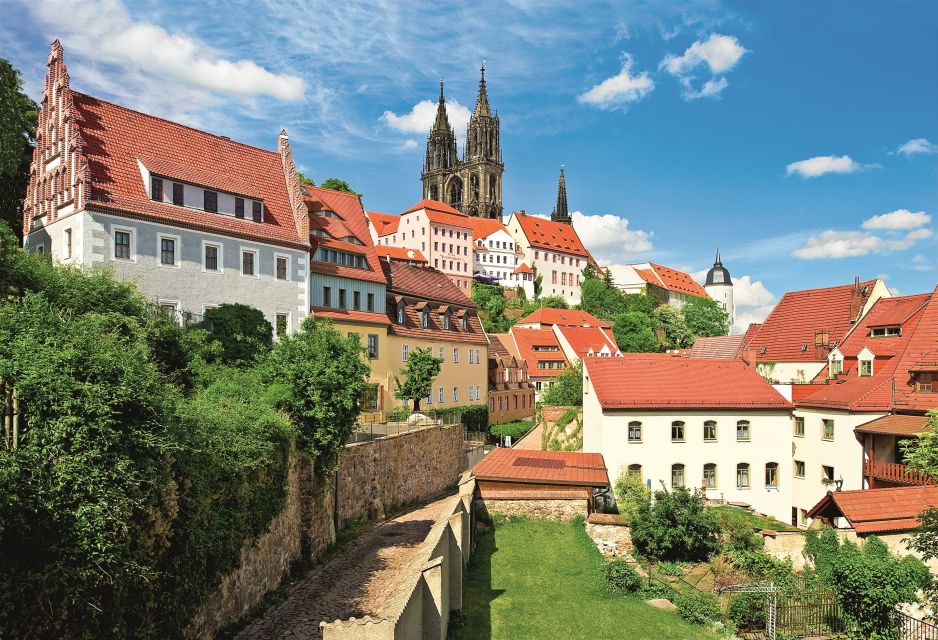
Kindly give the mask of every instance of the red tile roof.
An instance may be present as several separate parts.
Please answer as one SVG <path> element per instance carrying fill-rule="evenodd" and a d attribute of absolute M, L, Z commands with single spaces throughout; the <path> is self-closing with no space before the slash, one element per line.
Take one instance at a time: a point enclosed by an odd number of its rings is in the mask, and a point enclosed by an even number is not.
<path fill-rule="evenodd" d="M 938 486 L 914 486 L 904 487 L 830 492 L 815 505 L 808 513 L 808 517 L 844 517 L 857 533 L 881 533 L 913 530 L 919 526 L 919 517 L 926 509 L 938 507 Z"/>
<path fill-rule="evenodd" d="M 853 284 L 786 293 L 759 328 L 755 331 L 746 344 L 746 349 L 753 349 L 756 360 L 782 362 L 807 362 L 818 361 L 815 351 L 815 331 L 824 329 L 828 331 L 831 346 L 840 342 L 851 328 L 859 312 L 868 299 L 876 280 L 860 283 L 857 290 Z M 807 345 L 807 349 L 802 351 L 803 345 Z"/>
<path fill-rule="evenodd" d="M 506 482 L 584 486 L 604 488 L 610 485 L 603 457 L 598 453 L 568 452 L 525 450 L 498 447 L 489 452 L 473 467 L 472 472 L 477 480 L 499 481 Z"/>
<path fill-rule="evenodd" d="M 615 358 L 589 358 L 583 361 L 602 409 L 774 409 L 788 411 L 792 405 L 757 373 L 741 361 L 638 354 L 626 354 Z"/>
<path fill-rule="evenodd" d="M 558 330 L 567 341 L 578 357 L 583 358 L 601 352 L 604 346 L 613 356 L 620 352 L 615 340 L 604 330 L 598 327 L 558 326 Z"/>
<path fill-rule="evenodd" d="M 510 333 L 518 352 L 518 356 L 527 363 L 530 378 L 553 378 L 559 375 L 569 364 L 552 329 L 528 329 L 512 326 Z M 542 369 L 538 367 L 538 362 L 559 362 L 564 362 L 564 368 L 558 369 Z M 535 347 L 553 347 L 557 351 L 535 351 Z"/>
<path fill-rule="evenodd" d="M 561 223 L 538 217 L 528 215 L 523 212 L 512 213 L 517 219 L 525 236 L 532 247 L 557 252 L 571 254 L 591 259 L 591 256 L 584 246 L 573 226 L 569 224 Z"/>
<path fill-rule="evenodd" d="M 534 273 L 533 269 L 525 263 L 521 263 L 514 271 L 514 273 Z"/>
<path fill-rule="evenodd" d="M 291 206 L 280 153 L 254 147 L 72 91 L 75 112 L 74 125 L 82 137 L 91 180 L 90 209 L 205 231 L 298 248 L 308 248 L 308 238 L 301 237 Z M 196 185 L 264 199 L 263 223 L 149 200 L 138 162 L 159 175 Z"/>
<path fill-rule="evenodd" d="M 423 199 L 414 205 L 401 214 L 401 216 L 421 210 L 424 210 L 429 220 L 433 222 L 461 228 L 472 229 L 473 225 L 469 216 L 446 204 L 441 202 L 425 199 Z"/>
<path fill-rule="evenodd" d="M 379 258 L 409 262 L 418 262 L 426 264 L 427 260 L 419 250 L 415 249 L 410 249 L 386 245 L 380 245 L 375 248 Z"/>
<path fill-rule="evenodd" d="M 583 326 L 611 328 L 610 323 L 600 320 L 588 312 L 579 310 L 541 307 L 522 319 L 518 320 L 516 324 L 521 325 L 532 324 L 570 326 Z"/>
<path fill-rule="evenodd" d="M 464 291 L 453 283 L 449 276 L 435 269 L 426 267 L 419 267 L 393 262 L 381 262 L 387 281 L 387 287 L 389 292 L 411 296 L 427 300 L 454 304 L 467 308 L 475 309 L 476 305 L 467 295 Z"/>
<path fill-rule="evenodd" d="M 690 352 L 690 357 L 703 358 L 730 359 L 736 359 L 739 355 L 744 339 L 744 335 L 731 335 L 729 336 L 701 337 L 697 338 Z"/>
<path fill-rule="evenodd" d="M 924 432 L 929 419 L 926 415 L 908 415 L 894 414 L 873 420 L 855 427 L 854 432 L 907 436 L 913 436 Z"/>
<path fill-rule="evenodd" d="M 498 231 L 503 231 L 508 234 L 507 228 L 500 219 L 480 218 L 469 217 L 469 222 L 473 230 L 472 237 L 474 241 L 485 238 Z"/>
<path fill-rule="evenodd" d="M 636 269 L 637 273 L 647 282 L 673 292 L 709 299 L 709 296 L 700 284 L 695 281 L 689 274 L 675 269 L 654 263 L 647 263 L 651 266 L 651 270 L 641 269 Z"/>
<path fill-rule="evenodd" d="M 311 310 L 316 318 L 324 318 L 334 320 L 352 322 L 359 322 L 372 324 L 389 325 L 389 320 L 385 314 L 360 311 L 318 307 L 312 307 Z"/>
<path fill-rule="evenodd" d="M 325 230 L 332 237 L 310 236 L 311 246 L 310 272 L 335 275 L 357 280 L 379 283 L 386 282 L 367 225 L 367 220 L 359 197 L 355 194 L 327 189 L 304 184 L 305 191 L 304 200 L 314 213 L 309 214 L 311 225 Z M 319 247 L 328 247 L 365 256 L 370 269 L 366 270 L 316 260 Z M 339 218 L 322 215 L 319 210 L 327 210 L 337 214 Z M 361 244 L 342 240 L 350 237 L 358 240 Z"/>
<path fill-rule="evenodd" d="M 381 237 L 395 233 L 397 231 L 400 220 L 399 216 L 372 211 L 368 211 L 367 214 L 369 220 L 374 227 L 377 235 Z"/>

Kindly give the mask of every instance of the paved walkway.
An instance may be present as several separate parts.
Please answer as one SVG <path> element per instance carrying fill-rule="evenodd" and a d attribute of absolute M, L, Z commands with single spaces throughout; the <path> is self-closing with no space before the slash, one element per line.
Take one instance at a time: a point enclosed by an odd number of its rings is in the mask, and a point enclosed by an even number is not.
<path fill-rule="evenodd" d="M 280 639 L 301 640 L 322 638 L 319 623 L 377 614 L 396 586 L 400 572 L 407 566 L 418 546 L 426 537 L 443 506 L 444 499 L 415 510 L 379 525 L 359 537 L 352 548 L 339 554 L 324 564 L 313 568 L 301 581 L 292 587 L 286 600 L 270 608 L 262 618 L 257 619 L 235 637 L 239 640 L 261 640 Z"/>
<path fill-rule="evenodd" d="M 543 423 L 540 423 L 535 427 L 531 431 L 515 444 L 513 448 L 523 450 L 541 450 L 543 429 Z"/>

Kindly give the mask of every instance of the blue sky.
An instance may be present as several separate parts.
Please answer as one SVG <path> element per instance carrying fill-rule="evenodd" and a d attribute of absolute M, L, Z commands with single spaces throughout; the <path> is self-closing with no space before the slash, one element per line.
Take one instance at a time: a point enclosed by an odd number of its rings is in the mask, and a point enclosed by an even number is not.
<path fill-rule="evenodd" d="M 485 58 L 491 103 L 502 118 L 505 210 L 550 213 L 560 164 L 566 165 L 571 209 L 583 212 L 574 223 L 601 261 L 651 259 L 696 272 L 709 266 L 717 240 L 737 285 L 744 318 L 758 319 L 783 292 L 881 275 L 901 294 L 932 290 L 938 277 L 938 38 L 938 2 L 636 2 L 384 3 L 269 0 L 243 4 L 103 0 L 6 2 L 0 30 L 0 53 L 22 70 L 27 91 L 38 97 L 50 40 L 61 38 L 75 89 L 271 149 L 282 126 L 288 129 L 300 169 L 316 179 L 343 177 L 364 194 L 366 208 L 397 213 L 420 198 L 419 174 L 431 106 L 443 75 L 453 122 L 464 122 L 476 96 L 479 63 Z"/>

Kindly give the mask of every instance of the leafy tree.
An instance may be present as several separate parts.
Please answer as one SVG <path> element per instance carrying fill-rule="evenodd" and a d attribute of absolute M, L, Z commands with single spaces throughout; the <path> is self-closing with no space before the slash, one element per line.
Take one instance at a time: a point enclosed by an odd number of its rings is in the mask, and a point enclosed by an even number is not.
<path fill-rule="evenodd" d="M 347 181 L 336 178 L 328 178 L 322 182 L 320 186 L 324 188 L 349 193 L 356 195 L 360 198 L 362 194 L 357 192 L 352 189 Z"/>
<path fill-rule="evenodd" d="M 656 330 L 659 334 L 665 347 L 670 349 L 685 348 L 691 346 L 693 342 L 693 337 L 686 324 L 680 311 L 669 305 L 665 304 L 657 307 L 652 315 Z"/>
<path fill-rule="evenodd" d="M 624 352 L 630 352 L 643 353 L 660 351 L 660 343 L 652 328 L 652 319 L 645 314 L 635 311 L 630 311 L 615 316 L 613 323 L 613 333 L 620 349 Z"/>
<path fill-rule="evenodd" d="M 619 513 L 631 520 L 632 516 L 640 504 L 649 502 L 652 493 L 639 474 L 630 473 L 625 469 L 616 480 L 613 489 Z"/>
<path fill-rule="evenodd" d="M 535 275 L 533 283 L 533 291 L 535 300 L 539 299 L 542 293 L 543 289 L 543 276 L 537 273 L 535 266 L 534 271 Z"/>
<path fill-rule="evenodd" d="M 582 406 L 583 386 L 582 361 L 578 360 L 575 364 L 563 371 L 548 388 L 541 397 L 542 404 L 550 406 Z"/>
<path fill-rule="evenodd" d="M 396 390 L 395 397 L 403 401 L 412 400 L 414 412 L 419 411 L 420 401 L 431 393 L 433 383 L 439 375 L 444 359 L 433 356 L 431 348 L 418 348 L 409 354 L 406 365 L 400 370 L 404 377 L 404 383 L 395 375 Z"/>
<path fill-rule="evenodd" d="M 693 337 L 718 336 L 728 335 L 728 313 L 718 302 L 708 299 L 691 297 L 681 310 L 687 328 Z"/>
<path fill-rule="evenodd" d="M 297 175 L 300 182 L 303 184 L 311 186 L 315 186 L 315 183 L 313 179 L 306 176 L 302 173 L 297 170 Z"/>
<path fill-rule="evenodd" d="M 617 288 L 596 277 L 587 277 L 582 283 L 580 309 L 588 312 L 599 318 L 608 319 L 622 312 L 624 308 L 624 294 Z"/>
<path fill-rule="evenodd" d="M 923 432 L 913 439 L 903 443 L 904 460 L 909 468 L 919 470 L 934 478 L 938 476 L 938 408 L 927 413 L 929 419 Z M 922 556 L 923 560 L 928 561 L 938 558 L 938 509 L 927 509 L 920 517 L 920 530 L 911 536 L 909 548 Z M 925 591 L 932 610 L 938 611 L 938 584 L 934 583 Z"/>
<path fill-rule="evenodd" d="M 655 299 L 646 293 L 640 294 L 627 294 L 623 296 L 623 307 L 622 312 L 639 312 L 651 318 L 655 309 L 658 305 Z"/>
<path fill-rule="evenodd" d="M 18 238 L 22 236 L 22 203 L 25 197 L 29 174 L 38 115 L 38 108 L 35 102 L 23 92 L 20 72 L 4 59 L 0 59 L 0 220 L 4 221 L 14 232 Z"/>
<path fill-rule="evenodd" d="M 669 492 L 662 484 L 662 489 L 654 492 L 654 501 L 639 502 L 631 522 L 631 535 L 636 548 L 645 556 L 654 560 L 693 561 L 706 559 L 718 546 L 716 538 L 719 528 L 716 517 L 705 508 L 698 489 L 691 493 L 686 487 L 678 487 Z"/>
<path fill-rule="evenodd" d="M 271 387 L 275 406 L 286 412 L 291 418 L 299 436 L 299 444 L 317 459 L 317 468 L 321 474 L 332 472 L 336 455 L 354 429 L 357 418 L 361 411 L 360 401 L 366 393 L 370 368 L 365 359 L 365 349 L 356 336 L 344 336 L 328 322 L 307 317 L 295 335 L 281 337 L 263 365 L 263 378 Z"/>
<path fill-rule="evenodd" d="M 505 312 L 508 305 L 504 294 L 504 290 L 501 286 L 485 284 L 480 282 L 473 282 L 471 297 L 479 309 L 479 315 L 485 330 L 492 333 L 499 333 L 507 331 L 513 322 L 506 317 Z"/>
<path fill-rule="evenodd" d="M 559 295 L 552 295 L 540 299 L 539 302 L 541 307 L 547 308 L 568 309 L 569 305 L 563 297 Z"/>
<path fill-rule="evenodd" d="M 252 363 L 270 351 L 273 340 L 273 328 L 261 310 L 237 302 L 236 304 L 223 304 L 218 307 L 207 310 L 204 316 L 211 338 L 222 346 L 221 358 L 224 363 L 234 365 L 244 365 Z"/>

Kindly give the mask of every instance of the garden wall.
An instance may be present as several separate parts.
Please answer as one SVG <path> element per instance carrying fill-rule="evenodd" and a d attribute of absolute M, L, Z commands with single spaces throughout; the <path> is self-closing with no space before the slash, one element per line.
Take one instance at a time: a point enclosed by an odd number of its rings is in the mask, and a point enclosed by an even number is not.
<path fill-rule="evenodd" d="M 259 603 L 267 592 L 276 588 L 294 561 L 313 562 L 337 539 L 334 524 L 337 504 L 340 527 L 352 520 L 381 518 L 395 508 L 439 495 L 457 483 L 465 462 L 464 439 L 465 428 L 461 425 L 447 427 L 428 427 L 373 441 L 345 446 L 340 455 L 337 475 L 323 480 L 316 477 L 312 460 L 303 454 L 292 452 L 287 483 L 287 496 L 284 508 L 271 522 L 268 532 L 242 547 L 240 567 L 223 578 L 218 588 L 199 609 L 186 632 L 188 638 L 209 640 L 218 629 L 239 619 Z"/>
<path fill-rule="evenodd" d="M 804 532 L 779 532 L 774 536 L 765 537 L 764 551 L 780 559 L 791 558 L 795 570 L 801 570 L 806 564 L 803 554 L 805 543 L 805 537 Z M 877 535 L 894 554 L 920 556 L 908 548 L 906 541 L 909 537 L 909 532 Z M 855 543 L 861 543 L 863 539 L 853 529 L 837 529 L 838 534 L 841 540 L 848 540 Z M 934 576 L 938 576 L 938 560 L 931 560 L 926 563 Z"/>

